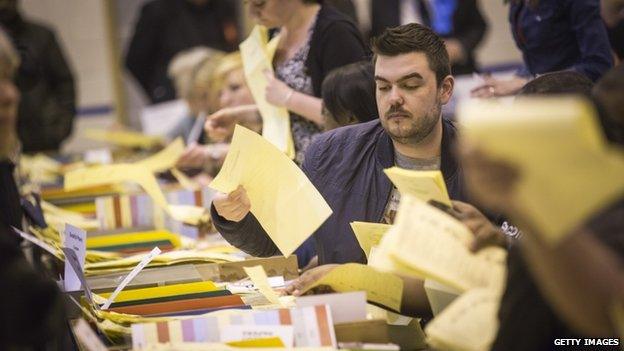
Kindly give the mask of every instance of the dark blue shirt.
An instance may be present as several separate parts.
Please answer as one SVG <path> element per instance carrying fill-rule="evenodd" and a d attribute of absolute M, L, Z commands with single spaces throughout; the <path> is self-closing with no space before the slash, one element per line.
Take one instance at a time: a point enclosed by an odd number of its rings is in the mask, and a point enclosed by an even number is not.
<path fill-rule="evenodd" d="M 537 6 L 531 7 L 524 0 L 512 1 L 509 16 L 514 40 L 522 52 L 526 69 L 522 73 L 526 75 L 536 75 L 555 71 L 571 69 L 583 74 L 595 82 L 608 70 L 613 66 L 613 59 L 606 29 L 600 15 L 600 0 L 540 0 Z"/>

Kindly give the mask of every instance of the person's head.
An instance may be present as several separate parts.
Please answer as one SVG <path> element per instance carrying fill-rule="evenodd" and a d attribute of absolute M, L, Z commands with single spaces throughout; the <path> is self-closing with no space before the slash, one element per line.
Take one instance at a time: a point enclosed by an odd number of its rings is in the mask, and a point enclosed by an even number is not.
<path fill-rule="evenodd" d="M 406 144 L 418 143 L 429 136 L 441 119 L 441 107 L 449 101 L 452 95 L 454 82 L 450 69 L 449 57 L 442 39 L 427 27 L 417 24 L 409 24 L 387 29 L 371 41 L 374 56 L 376 89 L 376 96 L 380 121 L 385 129 L 395 142 Z"/>
<path fill-rule="evenodd" d="M 223 52 L 205 47 L 195 47 L 179 53 L 172 59 L 168 67 L 168 75 L 173 81 L 175 88 L 177 97 L 186 100 L 189 106 L 192 115 L 197 115 L 202 109 L 201 95 L 197 90 L 195 86 L 196 76 L 200 70 L 213 69 L 216 61 L 220 59 L 223 55 Z"/>
<path fill-rule="evenodd" d="M 249 12 L 256 22 L 269 28 L 275 28 L 283 26 L 292 17 L 295 12 L 299 10 L 304 6 L 308 5 L 321 4 L 323 0 L 246 0 Z"/>
<path fill-rule="evenodd" d="M 377 118 L 377 107 L 375 93 L 374 69 L 372 63 L 367 61 L 363 61 L 344 66 L 331 71 L 324 80 L 322 86 L 322 97 L 324 109 L 323 112 L 326 118 L 325 125 L 326 129 L 362 122 L 370 121 Z"/>
<path fill-rule="evenodd" d="M 14 21 L 17 17 L 19 12 L 18 7 L 18 0 L 0 0 L 0 23 L 9 24 Z"/>
<path fill-rule="evenodd" d="M 246 83 L 243 67 L 243 64 L 240 52 L 236 52 L 227 55 L 220 61 L 214 73 L 213 82 L 213 89 L 217 95 L 217 105 L 219 109 L 223 108 L 254 104 L 254 99 Z"/>
<path fill-rule="evenodd" d="M 518 94 L 519 96 L 540 95 L 547 95 L 570 94 L 588 96 L 590 95 L 593 86 L 593 82 L 583 74 L 573 71 L 559 71 L 542 75 L 532 80 L 525 84 Z"/>
<path fill-rule="evenodd" d="M 593 90 L 593 95 L 601 113 L 601 121 L 608 138 L 620 144 L 624 144 L 624 65 L 620 64 L 605 74 L 596 84 Z"/>

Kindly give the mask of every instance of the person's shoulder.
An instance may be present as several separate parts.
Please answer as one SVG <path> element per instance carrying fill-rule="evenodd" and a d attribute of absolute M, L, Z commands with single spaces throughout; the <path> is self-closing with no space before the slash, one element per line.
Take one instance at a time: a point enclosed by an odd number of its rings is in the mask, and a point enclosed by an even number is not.
<path fill-rule="evenodd" d="M 330 32 L 344 30 L 353 30 L 353 29 L 357 31 L 357 27 L 350 17 L 340 12 L 331 6 L 323 5 L 320 10 L 317 18 L 316 29 L 322 32 Z"/>
<path fill-rule="evenodd" d="M 356 150 L 365 147 L 366 145 L 375 143 L 380 134 L 383 133 L 383 128 L 378 119 L 371 121 L 342 127 L 325 132 L 319 135 L 315 138 L 313 143 L 316 149 L 327 151 L 335 150 L 334 154 L 340 154 L 347 150 Z"/>

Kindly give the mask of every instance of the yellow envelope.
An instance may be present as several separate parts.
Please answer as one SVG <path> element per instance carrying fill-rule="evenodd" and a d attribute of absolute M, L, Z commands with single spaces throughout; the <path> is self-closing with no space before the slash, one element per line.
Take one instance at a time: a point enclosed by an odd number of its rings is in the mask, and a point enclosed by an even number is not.
<path fill-rule="evenodd" d="M 420 171 L 403 169 L 398 167 L 394 167 L 383 170 L 402 195 L 409 194 L 426 202 L 430 200 L 435 200 L 445 204 L 450 207 L 452 207 L 451 201 L 449 197 L 442 173 L 439 171 Z"/>
<path fill-rule="evenodd" d="M 444 212 L 413 197 L 407 195 L 402 198 L 395 224 L 386 234 L 381 246 L 382 251 L 389 255 L 391 260 L 395 260 L 401 265 L 409 267 L 409 271 L 400 273 L 414 273 L 419 277 L 432 279 L 463 292 L 469 289 L 479 287 L 488 287 L 498 290 L 502 289 L 505 279 L 505 269 L 506 252 L 503 248 L 491 247 L 483 249 L 475 254 L 469 250 L 469 245 L 473 239 L 473 235 L 467 227 L 463 224 Z"/>
<path fill-rule="evenodd" d="M 122 290 L 115 299 L 115 302 L 123 302 L 147 299 L 184 295 L 207 292 L 219 290 L 213 282 L 209 281 L 205 281 L 201 282 L 196 282 L 154 287 L 128 290 Z M 107 300 L 113 292 L 108 293 L 104 293 L 98 294 Z"/>
<path fill-rule="evenodd" d="M 304 174 L 291 160 L 265 139 L 249 130 L 237 124 L 230 148 L 220 172 L 210 185 L 210 187 L 223 193 L 230 193 L 240 185 L 244 186 L 251 203 L 251 211 L 279 249 L 285 256 L 289 256 L 299 246 L 331 215 L 332 211 L 321 195 Z"/>
<path fill-rule="evenodd" d="M 358 242 L 368 258 L 372 248 L 378 246 L 383 236 L 391 227 L 391 225 L 380 223 L 373 223 L 361 222 L 355 221 L 350 223 L 352 229 L 355 235 Z"/>
<path fill-rule="evenodd" d="M 352 263 L 339 265 L 323 277 L 307 288 L 303 293 L 315 287 L 322 285 L 327 285 L 337 292 L 364 291 L 367 293 L 367 300 L 392 309 L 396 311 L 400 311 L 403 291 L 403 282 L 401 278 L 393 274 L 378 271 L 370 266 Z"/>
<path fill-rule="evenodd" d="M 425 329 L 428 343 L 433 347 L 440 350 L 485 351 L 490 349 L 498 330 L 498 320 L 497 315 L 500 303 L 500 295 L 490 290 L 484 289 L 474 289 L 462 295 L 452 303 L 427 325 Z"/>
<path fill-rule="evenodd" d="M 594 109 L 587 101 L 571 98 L 526 98 L 517 100 L 512 104 L 492 100 L 482 101 L 472 101 L 461 106 L 459 110 L 460 124 L 464 126 L 461 134 L 476 145 L 492 158 L 507 162 L 518 169 L 520 175 L 514 196 L 510 198 L 544 235 L 546 240 L 554 244 L 595 212 L 624 195 L 624 153 L 621 147 L 608 144 L 603 134 Z"/>
<path fill-rule="evenodd" d="M 273 72 L 272 62 L 272 58 L 276 50 L 278 41 L 274 39 L 268 47 L 268 32 L 266 28 L 261 26 L 255 26 L 248 38 L 240 44 L 240 49 L 242 57 L 246 80 L 262 118 L 263 122 L 263 136 L 272 143 L 280 150 L 288 155 L 291 159 L 294 158 L 295 153 L 290 126 L 290 119 L 288 111 L 284 108 L 278 107 L 271 104 L 266 100 L 266 88 L 268 83 L 264 71 Z"/>

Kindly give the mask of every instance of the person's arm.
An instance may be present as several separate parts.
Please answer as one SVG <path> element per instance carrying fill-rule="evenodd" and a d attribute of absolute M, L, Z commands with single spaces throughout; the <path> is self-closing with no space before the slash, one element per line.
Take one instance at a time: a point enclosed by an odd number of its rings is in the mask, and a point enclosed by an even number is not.
<path fill-rule="evenodd" d="M 126 55 L 125 64 L 127 68 L 144 90 L 147 96 L 151 96 L 150 87 L 150 83 L 154 74 L 155 64 L 154 59 L 160 38 L 157 28 L 163 24 L 158 23 L 158 16 L 155 12 L 156 8 L 153 8 L 149 3 L 142 8 L 134 33 Z"/>
<path fill-rule="evenodd" d="M 464 61 L 471 54 L 482 41 L 487 30 L 487 24 L 478 6 L 477 0 L 463 0 L 458 2 L 455 16 L 459 16 L 459 19 L 456 23 L 455 33 L 454 37 L 446 40 L 447 44 L 455 42 L 461 46 Z M 456 60 L 457 62 L 462 60 Z"/>
<path fill-rule="evenodd" d="M 46 65 L 45 69 L 51 86 L 51 91 L 53 98 L 50 105 L 44 111 L 46 114 L 45 118 L 51 118 L 50 127 L 55 129 L 56 132 L 49 135 L 55 138 L 51 142 L 58 145 L 71 134 L 73 127 L 73 123 L 76 112 L 76 95 L 74 79 L 73 75 L 61 48 L 53 32 L 51 32 L 46 51 Z"/>
<path fill-rule="evenodd" d="M 618 335 L 611 321 L 611 310 L 615 301 L 624 302 L 624 264 L 611 250 L 596 239 L 595 234 L 583 227 L 574 231 L 557 246 L 552 246 L 541 239 L 538 229 L 527 221 L 519 218 L 523 229 L 522 250 L 530 270 L 540 289 L 551 305 L 570 326 L 589 336 L 606 337 Z"/>
<path fill-rule="evenodd" d="M 594 81 L 596 81 L 614 65 L 613 58 L 607 32 L 600 13 L 600 1 L 596 0 L 569 0 L 567 6 L 569 6 L 569 21 L 575 34 L 578 45 L 581 55 L 581 60 L 571 68 L 585 75 Z"/>
<path fill-rule="evenodd" d="M 240 186 L 236 190 L 228 194 L 217 194 L 213 199 L 211 207 L 211 214 L 212 220 L 216 228 L 229 243 L 247 253 L 253 256 L 260 257 L 267 257 L 282 254 L 254 216 L 250 211 L 251 205 L 244 188 Z"/>

